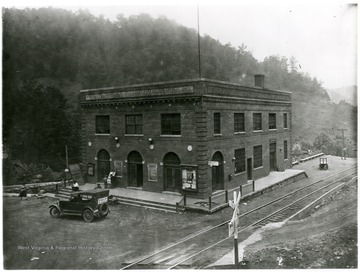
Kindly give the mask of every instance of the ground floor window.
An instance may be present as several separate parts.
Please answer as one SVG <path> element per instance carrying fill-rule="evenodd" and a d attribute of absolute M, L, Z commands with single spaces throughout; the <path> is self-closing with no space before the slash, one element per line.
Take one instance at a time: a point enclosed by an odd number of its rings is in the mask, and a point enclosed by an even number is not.
<path fill-rule="evenodd" d="M 262 155 L 262 145 L 258 145 L 260 146 L 254 146 L 253 150 L 254 160 L 254 168 L 257 168 L 263 166 Z"/>
<path fill-rule="evenodd" d="M 240 173 L 245 171 L 245 148 L 241 148 L 243 149 L 239 149 L 235 150 L 234 154 L 235 160 L 235 173 Z"/>
<path fill-rule="evenodd" d="M 288 142 L 286 141 L 284 141 L 284 160 L 288 159 Z"/>

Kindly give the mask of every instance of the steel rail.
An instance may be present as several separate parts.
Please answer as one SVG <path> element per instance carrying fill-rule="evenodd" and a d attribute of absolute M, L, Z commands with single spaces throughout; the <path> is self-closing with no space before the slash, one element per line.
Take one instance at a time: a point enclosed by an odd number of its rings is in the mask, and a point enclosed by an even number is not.
<path fill-rule="evenodd" d="M 292 206 L 299 203 L 305 199 L 320 191 L 321 191 L 334 184 L 339 182 L 349 176 L 352 176 L 350 175 L 347 176 L 340 179 L 325 185 L 306 195 L 287 205 L 282 208 L 263 218 L 251 225 L 254 226 L 258 225 L 261 223 L 265 221 L 269 218 L 273 217 L 274 215 L 278 214 Z"/>
<path fill-rule="evenodd" d="M 303 200 L 308 197 L 309 197 L 315 193 L 328 187 L 354 174 L 350 174 L 337 180 L 318 189 L 286 206 L 265 217 L 252 224 L 238 230 L 238 233 L 241 233 L 248 229 L 248 228 L 257 226 L 258 225 L 269 218 L 274 216 L 287 209 Z M 231 237 L 227 237 L 223 239 L 194 254 L 179 262 L 167 268 L 167 270 L 170 270 L 189 260 L 206 251 L 211 249 L 221 243 L 229 239 Z M 322 195 L 326 195 L 331 191 L 337 189 L 347 182 L 344 182 L 331 190 Z M 288 218 L 290 218 L 294 215 L 292 215 Z M 286 221 L 286 217 L 285 219 L 282 221 Z"/>
<path fill-rule="evenodd" d="M 194 238 L 203 234 L 211 231 L 229 223 L 231 221 L 229 220 L 221 223 L 211 227 L 212 228 L 206 229 L 188 236 L 182 239 L 177 242 L 163 248 L 155 252 L 150 253 L 131 263 L 119 269 L 121 270 L 125 270 L 134 266 L 146 260 L 159 254 L 180 244 L 188 241 Z M 249 211 L 239 215 L 239 218 L 241 218 L 270 205 L 274 203 L 282 200 L 300 191 L 304 190 L 321 182 L 323 182 L 332 177 L 351 170 L 357 166 L 353 166 L 337 173 L 335 173 L 317 181 L 295 190 L 289 193 L 274 200 L 268 202 L 264 204 Z M 226 237 L 226 238 L 216 243 L 216 245 L 228 239 L 230 237 Z M 214 246 L 210 246 L 209 248 L 202 250 L 199 254 L 209 249 Z M 341 178 L 342 179 L 346 178 L 354 174 L 353 173 Z M 251 226 L 251 225 L 243 229 L 244 230 Z M 184 261 L 180 263 L 179 264 L 183 263 Z"/>

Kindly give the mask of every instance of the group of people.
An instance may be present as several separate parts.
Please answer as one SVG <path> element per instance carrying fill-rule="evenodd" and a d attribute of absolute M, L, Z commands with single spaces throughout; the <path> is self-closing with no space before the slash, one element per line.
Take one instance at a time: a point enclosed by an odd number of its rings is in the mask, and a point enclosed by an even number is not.
<path fill-rule="evenodd" d="M 79 191 L 79 185 L 76 180 L 73 181 L 72 190 L 75 191 Z M 101 184 L 99 183 L 97 183 L 97 186 L 93 189 L 102 189 Z"/>

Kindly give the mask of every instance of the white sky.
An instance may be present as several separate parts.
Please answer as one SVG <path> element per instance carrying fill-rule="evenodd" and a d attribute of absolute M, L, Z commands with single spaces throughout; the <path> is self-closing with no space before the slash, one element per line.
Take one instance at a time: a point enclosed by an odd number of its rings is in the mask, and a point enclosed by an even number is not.
<path fill-rule="evenodd" d="M 129 2 L 119 1 L 75 1 L 50 2 L 32 1 L 32 6 L 54 6 L 74 10 L 87 9 L 96 16 L 102 14 L 107 18 L 115 20 L 117 14 L 123 14 L 127 17 L 135 14 L 146 13 L 155 18 L 162 15 L 183 25 L 197 30 L 197 8 L 195 4 L 199 4 L 200 14 L 200 35 L 207 34 L 225 44 L 229 42 L 235 47 L 245 44 L 255 57 L 261 62 L 266 56 L 277 55 L 296 58 L 301 66 L 301 71 L 308 73 L 322 82 L 325 88 L 334 88 L 357 84 L 357 5 L 348 5 L 343 1 L 308 1 L 297 2 L 287 1 L 286 3 L 281 1 L 253 2 L 206 1 L 202 2 L 186 1 L 134 1 Z M 11 1 L 7 6 L 23 7 L 29 5 L 25 2 Z"/>

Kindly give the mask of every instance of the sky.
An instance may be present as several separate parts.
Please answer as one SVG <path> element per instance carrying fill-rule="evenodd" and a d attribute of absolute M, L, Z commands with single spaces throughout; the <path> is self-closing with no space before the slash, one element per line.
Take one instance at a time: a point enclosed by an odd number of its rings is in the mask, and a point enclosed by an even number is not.
<path fill-rule="evenodd" d="M 266 57 L 272 55 L 284 56 L 288 58 L 293 56 L 297 59 L 300 71 L 307 73 L 321 81 L 323 86 L 330 89 L 357 84 L 357 6 L 347 4 L 343 1 L 313 1 L 309 2 L 281 1 L 252 2 L 238 1 L 192 1 L 184 0 L 180 2 L 176 1 L 130 1 L 87 1 L 75 0 L 58 2 L 40 1 L 32 1 L 31 7 L 44 7 L 53 6 L 75 11 L 79 9 L 86 9 L 96 16 L 102 15 L 111 20 L 116 20 L 116 15 L 121 14 L 128 16 L 146 13 L 155 18 L 164 16 L 190 28 L 197 29 L 197 4 L 199 8 L 200 35 L 208 35 L 224 44 L 229 43 L 236 48 L 244 43 L 258 61 L 262 61 Z M 10 1 L 8 6 L 22 7 L 27 6 L 26 2 L 16 1 Z"/>

